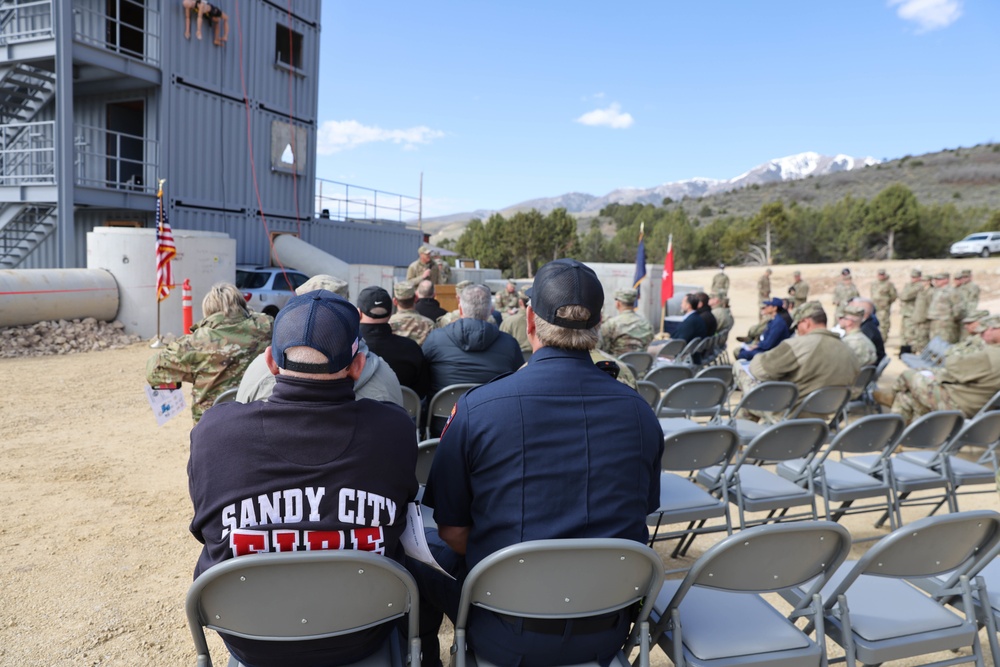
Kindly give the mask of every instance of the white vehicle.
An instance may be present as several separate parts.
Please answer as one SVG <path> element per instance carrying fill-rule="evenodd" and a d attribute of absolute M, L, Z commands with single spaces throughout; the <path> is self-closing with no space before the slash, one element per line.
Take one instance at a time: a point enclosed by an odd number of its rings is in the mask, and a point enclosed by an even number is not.
<path fill-rule="evenodd" d="M 950 249 L 950 253 L 952 257 L 973 256 L 978 255 L 985 258 L 994 253 L 1000 253 L 1000 232 L 996 231 L 989 232 L 979 232 L 970 235 L 958 242 L 951 245 Z"/>
<path fill-rule="evenodd" d="M 307 281 L 309 276 L 293 269 L 284 269 L 273 267 L 246 265 L 238 265 L 236 273 L 236 285 L 243 293 L 248 304 L 256 311 L 275 316 L 278 312 L 295 293 L 295 289 Z"/>

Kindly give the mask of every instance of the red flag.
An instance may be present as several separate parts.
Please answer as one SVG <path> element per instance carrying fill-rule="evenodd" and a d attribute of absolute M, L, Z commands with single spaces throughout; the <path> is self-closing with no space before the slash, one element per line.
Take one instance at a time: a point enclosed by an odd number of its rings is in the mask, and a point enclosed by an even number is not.
<path fill-rule="evenodd" d="M 674 259 L 672 243 L 672 234 L 668 241 L 668 247 L 665 258 L 662 275 L 661 290 L 661 308 L 663 308 L 667 302 L 674 294 L 674 282 L 673 277 L 674 263 Z"/>
<path fill-rule="evenodd" d="M 156 278 L 157 296 L 158 302 L 166 299 L 173 285 L 171 261 L 176 256 L 176 249 L 170 225 L 166 214 L 163 208 L 162 193 L 162 181 L 157 196 L 157 209 Z"/>

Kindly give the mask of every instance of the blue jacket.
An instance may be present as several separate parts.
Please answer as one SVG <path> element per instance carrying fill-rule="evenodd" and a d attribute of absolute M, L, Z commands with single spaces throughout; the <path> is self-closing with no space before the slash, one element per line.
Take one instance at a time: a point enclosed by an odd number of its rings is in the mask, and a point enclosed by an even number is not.
<path fill-rule="evenodd" d="M 758 354 L 772 349 L 786 339 L 791 337 L 792 333 L 784 317 L 777 313 L 771 320 L 761 337 L 760 342 L 756 348 L 749 350 L 741 349 L 737 357 L 739 359 L 749 360 Z"/>
<path fill-rule="evenodd" d="M 696 312 L 692 312 L 683 320 L 671 336 L 672 339 L 679 339 L 689 342 L 696 338 L 705 338 L 708 334 L 706 320 Z"/>
<path fill-rule="evenodd" d="M 524 358 L 518 343 L 511 335 L 501 332 L 494 323 L 464 317 L 440 329 L 435 329 L 430 332 L 423 344 L 423 352 L 431 372 L 431 395 L 450 384 L 469 383 L 482 384 L 490 381 L 496 376 L 516 370 L 524 363 Z"/>

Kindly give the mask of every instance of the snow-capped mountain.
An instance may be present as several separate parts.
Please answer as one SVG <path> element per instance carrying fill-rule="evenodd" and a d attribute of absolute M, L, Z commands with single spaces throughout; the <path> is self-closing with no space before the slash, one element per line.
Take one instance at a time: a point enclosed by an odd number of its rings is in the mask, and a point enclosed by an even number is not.
<path fill-rule="evenodd" d="M 725 180 L 702 178 L 695 178 L 664 184 L 650 188 L 620 188 L 600 197 L 582 193 L 571 193 L 554 197 L 533 199 L 503 209 L 503 214 L 534 209 L 544 213 L 563 206 L 569 213 L 596 213 L 609 204 L 649 203 L 659 205 L 667 197 L 677 200 L 687 197 L 701 197 L 753 185 L 792 180 L 850 170 L 876 164 L 880 161 L 870 157 L 858 158 L 844 155 L 824 156 L 814 152 L 806 152 L 795 155 L 773 159 L 733 178 Z"/>

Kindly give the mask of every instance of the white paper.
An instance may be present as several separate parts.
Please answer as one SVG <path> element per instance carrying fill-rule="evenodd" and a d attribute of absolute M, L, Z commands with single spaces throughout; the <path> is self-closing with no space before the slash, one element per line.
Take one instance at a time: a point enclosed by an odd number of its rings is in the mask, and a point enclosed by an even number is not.
<path fill-rule="evenodd" d="M 157 426 L 161 426 L 185 410 L 186 404 L 182 390 L 178 390 L 157 389 L 145 384 L 145 389 L 148 400 L 157 422 Z"/>
<path fill-rule="evenodd" d="M 407 524 L 401 536 L 401 541 L 408 556 L 426 564 L 441 572 L 454 581 L 455 577 L 442 568 L 434 558 L 429 549 L 426 538 L 420 504 L 413 502 L 408 504 L 407 511 Z"/>

